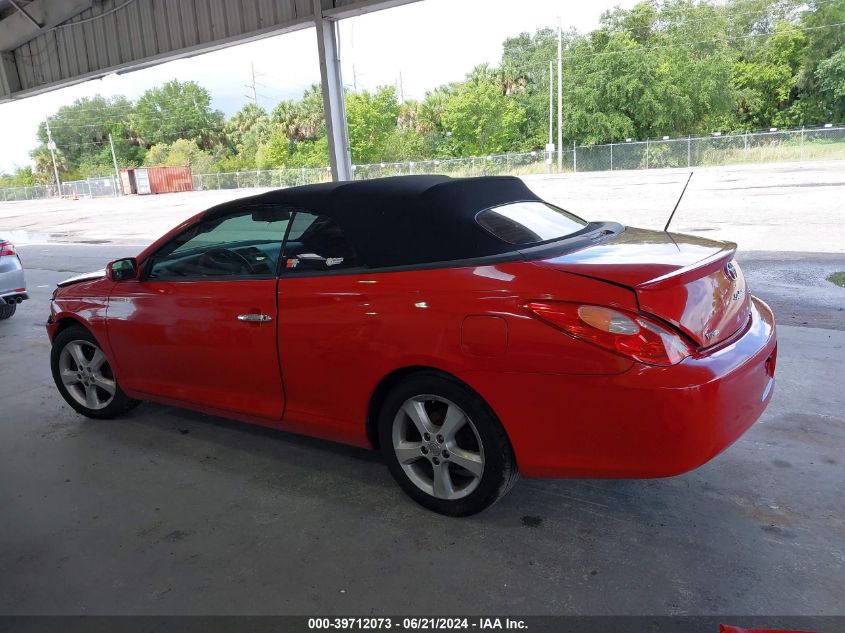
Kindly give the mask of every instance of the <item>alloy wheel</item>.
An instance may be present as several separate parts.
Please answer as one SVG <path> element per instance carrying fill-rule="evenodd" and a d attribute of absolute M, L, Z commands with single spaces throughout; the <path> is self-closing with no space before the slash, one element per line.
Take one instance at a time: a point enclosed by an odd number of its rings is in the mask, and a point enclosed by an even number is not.
<path fill-rule="evenodd" d="M 67 391 L 77 403 L 92 410 L 105 409 L 113 400 L 116 392 L 116 383 L 110 366 L 105 355 L 99 347 L 91 342 L 79 339 L 69 342 L 62 350 L 59 357 L 59 373 L 63 384 Z"/>
<path fill-rule="evenodd" d="M 407 400 L 399 409 L 394 419 L 392 429 L 392 445 L 399 464 L 412 483 L 424 492 L 438 499 L 455 500 L 468 496 L 479 486 L 484 469 L 484 453 L 481 438 L 475 425 L 461 408 L 447 398 L 431 395 L 418 395 Z"/>

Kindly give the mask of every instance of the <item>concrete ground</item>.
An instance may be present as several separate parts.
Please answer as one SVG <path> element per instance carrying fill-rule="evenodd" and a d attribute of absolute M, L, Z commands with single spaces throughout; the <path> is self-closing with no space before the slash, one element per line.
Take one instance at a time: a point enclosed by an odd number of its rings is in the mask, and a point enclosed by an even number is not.
<path fill-rule="evenodd" d="M 107 240 L 105 244 L 34 243 L 20 247 L 32 296 L 11 320 L 0 322 L 0 614 L 622 614 L 845 615 L 845 515 L 841 504 L 845 480 L 845 392 L 842 387 L 845 346 L 845 290 L 823 280 L 832 271 L 845 269 L 842 243 L 831 238 L 844 219 L 814 212 L 816 248 L 784 254 L 770 234 L 740 259 L 753 292 L 771 303 L 781 324 L 776 391 L 767 413 L 736 444 L 703 468 L 677 478 L 639 481 L 521 481 L 501 502 L 479 516 L 457 521 L 429 513 L 405 498 L 376 454 L 163 406 L 144 404 L 120 421 L 84 420 L 63 403 L 51 382 L 44 322 L 54 283 L 72 274 L 100 268 L 105 261 L 139 251 L 138 242 L 166 221 L 173 225 L 187 209 L 168 210 L 166 195 L 151 200 L 151 217 L 91 213 L 61 230 L 77 234 L 30 241 Z M 50 217 L 65 217 L 60 209 L 42 213 L 28 207 L 17 222 L 49 227 Z M 602 187 L 591 178 L 577 194 L 586 202 Z M 9 233 L 10 211 L 0 204 L 0 234 Z M 786 203 L 771 195 L 776 217 L 786 218 Z M 732 197 L 758 194 L 735 192 L 722 206 L 739 204 Z M 119 202 L 141 210 L 141 198 Z M 553 186 L 572 187 L 565 179 L 554 179 Z M 667 197 L 677 178 L 660 189 Z M 839 213 L 834 197 L 826 209 Z M 632 207 L 649 203 L 632 196 Z M 800 235 L 794 224 L 782 231 Z"/>

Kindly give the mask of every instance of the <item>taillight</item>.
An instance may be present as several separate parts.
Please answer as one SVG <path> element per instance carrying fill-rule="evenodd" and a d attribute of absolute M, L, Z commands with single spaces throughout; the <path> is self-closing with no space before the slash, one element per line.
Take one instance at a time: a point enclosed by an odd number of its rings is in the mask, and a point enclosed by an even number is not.
<path fill-rule="evenodd" d="M 578 339 L 591 343 L 608 350 L 646 364 L 665 366 L 674 365 L 690 355 L 692 350 L 678 333 L 642 315 L 601 306 L 555 302 L 530 302 L 524 307 L 547 323 Z"/>
<path fill-rule="evenodd" d="M 0 242 L 0 256 L 10 255 L 15 255 L 15 249 L 14 245 L 10 242 L 2 241 L 4 242 Z"/>

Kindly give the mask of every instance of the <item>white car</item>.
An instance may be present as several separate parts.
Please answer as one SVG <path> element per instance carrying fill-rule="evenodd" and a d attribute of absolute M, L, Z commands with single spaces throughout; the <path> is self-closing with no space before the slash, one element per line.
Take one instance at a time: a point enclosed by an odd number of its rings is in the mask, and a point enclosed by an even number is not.
<path fill-rule="evenodd" d="M 16 312 L 17 305 L 28 298 L 23 267 L 14 245 L 0 237 L 0 320 L 8 319 Z"/>

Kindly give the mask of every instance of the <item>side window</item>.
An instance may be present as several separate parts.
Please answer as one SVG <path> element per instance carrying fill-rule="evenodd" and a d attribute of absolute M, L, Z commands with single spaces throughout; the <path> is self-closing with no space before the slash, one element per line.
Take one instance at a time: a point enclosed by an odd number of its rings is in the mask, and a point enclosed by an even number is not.
<path fill-rule="evenodd" d="M 296 211 L 292 220 L 283 255 L 283 267 L 287 272 L 310 271 L 332 271 L 358 267 L 363 265 L 343 230 L 332 218 L 301 211 Z"/>
<path fill-rule="evenodd" d="M 283 240 L 291 215 L 289 211 L 270 207 L 257 207 L 212 220 L 201 222 L 175 238 L 155 254 L 147 276 L 151 279 L 183 280 L 192 279 L 212 279 L 232 277 L 262 277 L 275 275 Z"/>

